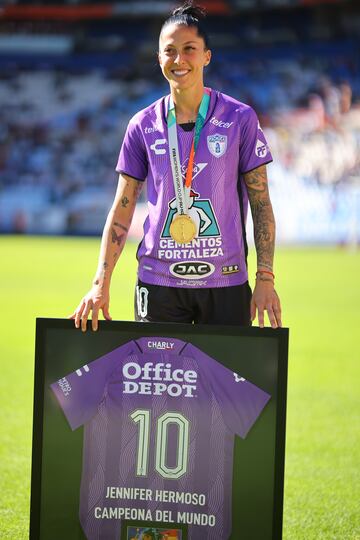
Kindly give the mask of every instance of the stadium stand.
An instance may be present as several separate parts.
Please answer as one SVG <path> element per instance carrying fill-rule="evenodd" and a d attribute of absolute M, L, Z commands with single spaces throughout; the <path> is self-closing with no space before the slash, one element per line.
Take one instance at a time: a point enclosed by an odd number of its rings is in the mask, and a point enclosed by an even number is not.
<path fill-rule="evenodd" d="M 143 16 L 73 22 L 36 20 L 0 20 L 0 232 L 60 234 L 97 234 L 101 231 L 116 185 L 115 163 L 127 123 L 133 113 L 168 91 L 156 62 L 156 54 L 159 18 Z M 271 11 L 250 9 L 238 16 L 210 18 L 210 33 L 214 49 L 214 56 L 205 83 L 252 105 L 258 113 L 274 156 L 274 162 L 269 168 L 272 197 L 277 217 L 279 242 L 321 242 L 358 243 L 360 238 L 360 33 L 354 21 L 360 21 L 360 9 L 354 4 L 349 11 L 338 6 Z M 141 206 L 131 234 L 139 238 L 145 208 Z"/>

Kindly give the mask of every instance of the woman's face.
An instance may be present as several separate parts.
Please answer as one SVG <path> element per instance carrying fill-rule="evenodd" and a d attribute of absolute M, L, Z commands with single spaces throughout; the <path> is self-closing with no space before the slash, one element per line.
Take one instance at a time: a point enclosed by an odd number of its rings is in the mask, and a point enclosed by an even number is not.
<path fill-rule="evenodd" d="M 166 26 L 160 36 L 159 45 L 159 63 L 164 76 L 169 82 L 171 87 L 175 89 L 187 89 L 199 84 L 203 84 L 203 68 L 210 62 L 211 54 L 211 50 L 205 50 L 204 38 L 198 36 L 196 28 L 177 24 Z"/>

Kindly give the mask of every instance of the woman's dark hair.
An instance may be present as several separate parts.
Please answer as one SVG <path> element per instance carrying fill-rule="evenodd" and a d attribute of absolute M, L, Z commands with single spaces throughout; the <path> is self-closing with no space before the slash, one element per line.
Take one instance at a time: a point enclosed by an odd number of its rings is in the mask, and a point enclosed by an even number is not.
<path fill-rule="evenodd" d="M 168 19 L 166 19 L 162 26 L 160 36 L 165 27 L 170 25 L 175 24 L 183 25 L 196 28 L 198 36 L 203 38 L 205 45 L 205 49 L 209 49 L 209 38 L 203 23 L 204 18 L 205 20 L 206 14 L 205 9 L 198 5 L 194 5 L 192 1 L 187 1 L 181 6 L 173 10 L 173 11 Z"/>

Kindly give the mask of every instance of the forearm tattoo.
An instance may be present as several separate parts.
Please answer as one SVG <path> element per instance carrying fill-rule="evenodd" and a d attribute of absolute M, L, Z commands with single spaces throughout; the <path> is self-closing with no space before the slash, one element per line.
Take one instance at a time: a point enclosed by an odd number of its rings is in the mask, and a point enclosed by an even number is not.
<path fill-rule="evenodd" d="M 111 235 L 112 243 L 115 243 L 120 247 L 125 236 L 124 232 L 119 235 L 117 233 L 113 227 L 111 230 Z"/>
<path fill-rule="evenodd" d="M 128 228 L 121 224 L 117 222 L 114 222 L 114 226 L 116 226 L 120 228 L 127 233 L 128 232 Z"/>
<path fill-rule="evenodd" d="M 254 226 L 254 237 L 257 254 L 258 265 L 262 265 L 266 267 L 272 267 L 273 263 L 275 240 L 275 222 L 271 202 L 269 196 L 268 186 L 265 166 L 261 166 L 243 175 L 247 188 Z"/>
<path fill-rule="evenodd" d="M 107 272 L 106 272 L 109 266 L 109 264 L 107 261 L 103 261 L 105 262 L 102 262 L 100 268 L 99 277 L 98 277 L 93 281 L 93 285 L 100 285 L 100 284 L 104 285 L 106 280 L 106 276 Z"/>
<path fill-rule="evenodd" d="M 121 204 L 123 208 L 126 208 L 129 202 L 130 202 L 128 198 L 125 196 L 123 196 L 121 200 Z"/>

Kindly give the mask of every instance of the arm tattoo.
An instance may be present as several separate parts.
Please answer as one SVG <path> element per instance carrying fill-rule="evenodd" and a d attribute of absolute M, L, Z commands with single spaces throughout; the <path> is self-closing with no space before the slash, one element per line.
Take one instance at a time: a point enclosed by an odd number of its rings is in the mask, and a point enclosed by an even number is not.
<path fill-rule="evenodd" d="M 121 203 L 123 208 L 126 208 L 129 202 L 130 202 L 128 198 L 125 195 L 123 198 L 122 196 Z"/>
<path fill-rule="evenodd" d="M 273 261 L 275 238 L 275 222 L 269 194 L 265 166 L 261 166 L 243 175 L 247 188 L 254 226 L 254 236 L 258 262 L 262 262 L 264 264 L 272 267 Z"/>
<path fill-rule="evenodd" d="M 117 234 L 114 228 L 112 228 L 111 231 L 112 239 L 112 243 L 116 243 L 120 248 L 123 239 L 125 235 L 124 233 L 117 235 Z"/>
<path fill-rule="evenodd" d="M 126 232 L 128 232 L 128 228 L 121 224 L 117 222 L 114 222 L 114 226 L 116 226 L 120 228 Z"/>

